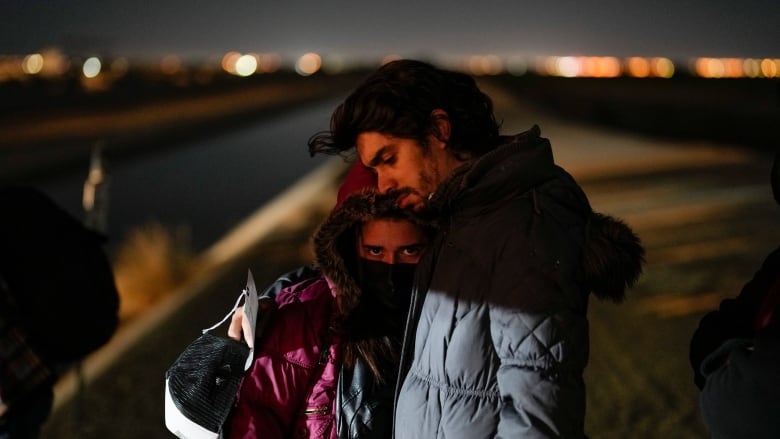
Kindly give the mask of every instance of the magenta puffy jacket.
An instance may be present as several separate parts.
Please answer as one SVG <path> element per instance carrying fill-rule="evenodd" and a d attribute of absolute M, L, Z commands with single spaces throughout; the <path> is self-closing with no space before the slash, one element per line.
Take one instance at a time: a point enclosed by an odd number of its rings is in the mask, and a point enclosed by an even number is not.
<path fill-rule="evenodd" d="M 254 363 L 246 375 L 239 391 L 237 404 L 226 425 L 226 438 L 336 438 L 334 430 L 334 405 L 338 371 L 341 362 L 338 356 L 340 338 L 328 330 L 334 310 L 335 299 L 324 277 L 318 277 L 282 290 L 276 298 L 279 307 L 274 314 L 265 334 L 256 349 Z"/>
<path fill-rule="evenodd" d="M 349 268 L 349 262 L 339 252 L 356 246 L 346 239 L 355 239 L 354 226 L 372 219 L 385 217 L 396 209 L 394 196 L 380 197 L 374 192 L 364 191 L 352 195 L 332 211 L 319 227 L 313 238 L 316 270 L 285 285 L 276 296 L 277 306 L 256 345 L 253 364 L 245 375 L 239 390 L 237 402 L 224 427 L 225 438 L 315 438 L 336 439 L 336 395 L 339 372 L 342 365 L 343 337 L 333 328 L 353 313 L 360 300 L 361 291 Z M 348 404 L 349 419 L 342 418 L 348 431 L 346 437 L 367 434 L 364 429 L 380 437 L 389 437 L 391 426 L 380 426 L 377 421 L 378 407 L 392 407 L 392 398 L 365 388 L 360 398 L 351 398 Z M 349 405 L 359 403 L 366 405 L 357 408 Z M 412 220 L 410 213 L 402 217 Z"/>

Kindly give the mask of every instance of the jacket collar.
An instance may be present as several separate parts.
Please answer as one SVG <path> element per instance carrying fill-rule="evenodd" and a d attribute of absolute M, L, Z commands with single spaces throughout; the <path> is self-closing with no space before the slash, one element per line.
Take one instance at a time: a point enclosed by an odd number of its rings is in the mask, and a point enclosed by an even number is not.
<path fill-rule="evenodd" d="M 482 205 L 501 200 L 514 193 L 522 193 L 555 176 L 557 167 L 554 163 L 551 146 L 548 139 L 540 137 L 541 130 L 535 125 L 529 130 L 513 136 L 502 136 L 503 142 L 497 148 L 459 167 L 439 186 L 429 202 L 429 207 L 438 215 L 467 208 L 476 204 Z"/>

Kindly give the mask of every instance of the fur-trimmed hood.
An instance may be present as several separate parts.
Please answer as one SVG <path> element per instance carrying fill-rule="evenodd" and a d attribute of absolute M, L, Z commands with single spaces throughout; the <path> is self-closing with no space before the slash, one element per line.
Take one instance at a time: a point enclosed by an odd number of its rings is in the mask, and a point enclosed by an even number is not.
<path fill-rule="evenodd" d="M 608 215 L 592 212 L 588 221 L 586 240 L 583 253 L 583 268 L 586 284 L 597 298 L 620 302 L 624 300 L 626 289 L 632 287 L 641 275 L 644 262 L 645 251 L 638 236 L 622 221 Z"/>
<path fill-rule="evenodd" d="M 313 245 L 315 262 L 327 279 L 336 298 L 340 312 L 346 316 L 354 309 L 361 295 L 355 275 L 357 259 L 357 250 L 356 243 L 358 228 L 363 223 L 376 219 L 404 219 L 429 228 L 411 210 L 398 208 L 396 201 L 398 193 L 379 194 L 375 189 L 367 188 L 354 193 L 339 203 L 318 228 L 313 237 Z"/>
<path fill-rule="evenodd" d="M 583 249 L 583 274 L 586 286 L 598 298 L 621 302 L 625 297 L 626 290 L 635 284 L 642 272 L 645 251 L 639 238 L 630 227 L 620 220 L 592 210 L 586 196 L 572 176 L 554 163 L 551 146 L 548 140 L 542 137 L 538 126 L 534 126 L 529 130 L 518 135 L 504 137 L 504 143 L 492 151 L 460 167 L 438 188 L 430 203 L 431 212 L 426 213 L 434 218 L 449 215 L 451 211 L 464 211 L 492 204 L 502 204 L 518 193 L 529 193 L 537 204 L 537 188 L 553 180 L 562 182 L 554 192 L 547 195 L 556 199 L 556 205 L 586 217 L 586 237 Z"/>

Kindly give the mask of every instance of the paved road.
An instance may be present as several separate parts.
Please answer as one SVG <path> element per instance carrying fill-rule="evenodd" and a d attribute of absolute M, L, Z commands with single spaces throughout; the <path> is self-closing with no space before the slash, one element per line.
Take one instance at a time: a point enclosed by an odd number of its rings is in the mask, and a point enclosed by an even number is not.
<path fill-rule="evenodd" d="M 520 104 L 510 89 L 500 89 L 487 82 L 484 87 L 494 98 L 506 132 L 518 131 L 538 122 L 544 135 L 552 140 L 556 159 L 582 183 L 595 209 L 623 218 L 637 230 L 647 249 L 647 265 L 644 276 L 623 305 L 593 301 L 590 309 L 592 338 L 591 359 L 585 376 L 588 387 L 588 413 L 586 427 L 591 438 L 706 438 L 696 407 L 696 393 L 687 359 L 687 344 L 699 318 L 722 298 L 737 294 L 742 284 L 750 278 L 766 254 L 780 242 L 780 209 L 773 202 L 768 184 L 769 159 L 766 153 L 700 143 L 664 142 L 565 122 Z M 45 438 L 172 438 L 163 425 L 163 371 L 198 332 L 220 318 L 243 285 L 247 266 L 261 285 L 285 269 L 307 259 L 307 236 L 319 219 L 320 210 L 295 227 L 273 232 L 269 239 L 254 246 L 240 258 L 191 285 L 190 298 L 167 307 L 176 313 L 159 312 L 151 317 L 138 343 L 129 343 L 117 358 L 105 359 L 105 367 L 76 399 L 65 401 L 47 424 Z"/>

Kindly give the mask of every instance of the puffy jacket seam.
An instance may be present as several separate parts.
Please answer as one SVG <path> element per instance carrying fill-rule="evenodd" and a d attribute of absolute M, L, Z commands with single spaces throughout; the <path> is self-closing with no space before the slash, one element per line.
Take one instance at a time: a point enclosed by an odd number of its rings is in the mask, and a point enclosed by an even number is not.
<path fill-rule="evenodd" d="M 310 370 L 314 369 L 317 365 L 317 362 L 312 360 L 311 362 L 295 360 L 291 358 L 286 356 L 286 354 L 268 354 L 275 360 L 280 360 L 292 365 L 299 367 L 303 369 Z"/>
<path fill-rule="evenodd" d="M 434 379 L 420 373 L 419 371 L 413 369 L 408 372 L 416 378 L 430 385 L 439 389 L 447 395 L 464 395 L 481 397 L 486 398 L 500 398 L 499 391 L 472 390 L 444 384 L 443 382 Z"/>

